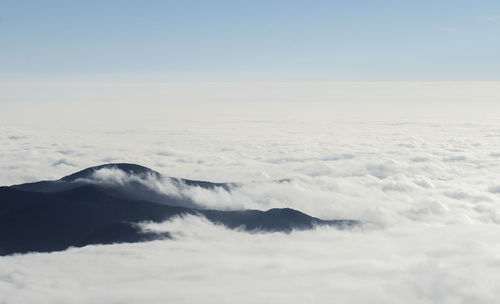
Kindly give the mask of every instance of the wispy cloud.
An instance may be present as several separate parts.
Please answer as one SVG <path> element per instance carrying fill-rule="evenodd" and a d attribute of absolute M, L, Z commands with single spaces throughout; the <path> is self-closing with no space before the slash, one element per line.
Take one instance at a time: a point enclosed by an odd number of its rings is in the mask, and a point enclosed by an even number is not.
<path fill-rule="evenodd" d="M 494 22 L 495 23 L 500 22 L 500 13 L 497 14 L 485 15 L 478 16 L 477 18 L 482 21 L 490 22 Z"/>

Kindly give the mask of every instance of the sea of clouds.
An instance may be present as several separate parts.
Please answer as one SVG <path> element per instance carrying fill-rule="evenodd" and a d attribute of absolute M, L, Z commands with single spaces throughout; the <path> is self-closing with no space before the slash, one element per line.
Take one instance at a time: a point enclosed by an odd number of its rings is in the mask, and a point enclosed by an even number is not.
<path fill-rule="evenodd" d="M 192 215 L 160 224 L 143 224 L 150 229 L 172 232 L 176 239 L 136 244 L 92 246 L 53 253 L 19 255 L 0 258 L 0 303 L 117 303 L 130 302 L 153 303 L 301 303 L 305 302 L 392 303 L 493 303 L 500 295 L 497 285 L 500 275 L 500 114 L 495 98 L 500 96 L 500 85 L 489 83 L 482 89 L 475 83 L 474 92 L 459 85 L 442 84 L 436 88 L 375 85 L 345 89 L 327 102 L 286 101 L 290 96 L 280 92 L 293 89 L 282 86 L 267 88 L 267 99 L 278 98 L 276 103 L 243 101 L 237 106 L 227 100 L 216 100 L 208 104 L 128 103 L 125 111 L 113 102 L 42 107 L 43 101 L 8 105 L 12 115 L 2 115 L 0 126 L 0 184 L 7 185 L 60 177 L 90 166 L 111 162 L 129 162 L 147 166 L 167 176 L 238 184 L 229 191 L 187 187 L 180 190 L 151 176 L 143 179 L 152 189 L 189 197 L 202 207 L 224 209 L 290 207 L 323 219 L 356 219 L 368 224 L 359 229 L 343 231 L 323 227 L 310 231 L 256 234 L 229 230 Z M 119 172 L 102 171 L 94 177 L 118 183 L 134 178 Z M 457 98 L 457 91 L 470 98 L 476 90 L 484 102 Z M 409 104 L 398 104 L 396 99 L 411 96 Z M 355 100 L 341 100 L 351 98 L 359 90 L 366 90 Z M 389 96 L 390 104 L 379 100 L 383 95 Z M 325 90 L 319 97 L 332 98 Z M 234 92 L 228 99 L 241 96 Z M 426 101 L 413 100 L 415 95 Z"/>

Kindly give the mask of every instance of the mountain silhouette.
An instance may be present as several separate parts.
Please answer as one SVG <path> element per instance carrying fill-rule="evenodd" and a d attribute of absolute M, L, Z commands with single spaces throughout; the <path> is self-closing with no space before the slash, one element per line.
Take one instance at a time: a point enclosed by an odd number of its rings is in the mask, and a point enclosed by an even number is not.
<path fill-rule="evenodd" d="M 16 189 L 28 191 L 44 192 L 48 193 L 53 192 L 57 192 L 74 189 L 84 185 L 93 185 L 101 189 L 111 195 L 122 198 L 140 200 L 145 200 L 171 206 L 179 206 L 195 208 L 199 206 L 188 197 L 181 197 L 171 193 L 162 192 L 152 188 L 152 181 L 156 180 L 166 182 L 177 188 L 188 187 L 199 187 L 212 190 L 218 188 L 230 191 L 231 186 L 236 184 L 224 183 L 215 183 L 204 181 L 200 181 L 163 176 L 159 173 L 149 168 L 135 164 L 123 163 L 116 163 L 112 164 L 106 164 L 88 168 L 67 176 L 55 181 L 43 181 L 11 186 Z M 117 170 L 132 178 L 125 179 L 118 182 L 107 182 L 95 176 L 102 169 L 107 170 Z"/>
<path fill-rule="evenodd" d="M 319 225 L 332 225 L 340 229 L 348 228 L 360 223 L 352 220 L 322 220 L 289 208 L 271 209 L 267 211 L 251 210 L 226 211 L 222 210 L 207 210 L 195 207 L 191 201 L 166 195 L 156 196 L 152 195 L 153 190 L 143 188 L 134 183 L 125 183 L 118 186 L 105 183 L 87 182 L 97 170 L 104 169 L 121 170 L 127 174 L 138 178 L 146 176 L 157 178 L 163 178 L 160 174 L 148 168 L 131 164 L 107 164 L 80 171 L 56 181 L 45 181 L 0 188 L 0 256 L 16 253 L 60 251 L 72 247 L 80 247 L 92 244 L 107 244 L 125 242 L 138 242 L 172 237 L 168 232 L 158 233 L 151 231 L 145 231 L 137 224 L 146 221 L 161 222 L 174 216 L 191 215 L 203 216 L 213 223 L 220 224 L 232 229 L 237 228 L 251 232 L 264 231 L 272 231 L 289 232 L 295 229 L 310 229 Z M 224 184 L 178 179 L 173 179 L 181 187 L 200 187 L 208 189 L 222 188 L 230 190 L 230 184 Z M 161 201 L 147 200 L 151 197 Z"/>

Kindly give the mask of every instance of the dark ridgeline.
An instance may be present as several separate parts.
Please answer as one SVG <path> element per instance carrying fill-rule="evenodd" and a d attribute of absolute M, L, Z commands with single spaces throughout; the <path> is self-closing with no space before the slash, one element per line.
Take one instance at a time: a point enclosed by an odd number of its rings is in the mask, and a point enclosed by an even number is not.
<path fill-rule="evenodd" d="M 134 164 L 120 163 L 118 164 L 107 164 L 88 168 L 67 176 L 55 181 L 43 181 L 12 186 L 12 188 L 22 190 L 49 193 L 75 189 L 84 185 L 92 185 L 110 195 L 127 199 L 142 200 L 173 206 L 177 206 L 194 208 L 199 207 L 191 199 L 178 197 L 171 195 L 166 195 L 152 189 L 144 184 L 135 180 L 131 179 L 124 183 L 107 183 L 97 180 L 93 176 L 94 172 L 100 169 L 116 169 L 124 172 L 131 176 L 141 177 L 143 180 L 150 179 L 163 179 L 176 187 L 196 186 L 208 189 L 212 189 L 221 188 L 230 192 L 230 187 L 236 184 L 224 183 L 214 183 L 203 181 L 199 181 L 166 177 L 157 172 L 146 167 Z"/>
<path fill-rule="evenodd" d="M 0 188 L 0 255 L 7 255 L 15 253 L 44 252 L 63 250 L 69 247 L 80 247 L 91 244 L 107 244 L 123 242 L 138 242 L 171 237 L 168 232 L 158 233 L 150 231 L 144 231 L 136 224 L 145 221 L 160 222 L 175 216 L 191 214 L 204 216 L 210 221 L 233 229 L 238 228 L 248 231 L 289 232 L 295 229 L 310 229 L 318 225 L 332 225 L 341 229 L 351 227 L 360 223 L 352 220 L 321 220 L 292 209 L 271 209 L 267 211 L 250 210 L 228 211 L 200 209 L 192 200 L 157 193 L 139 182 L 133 182 L 121 184 L 97 183 L 88 181 L 96 170 L 104 168 L 115 168 L 132 175 L 142 176 L 149 175 L 154 178 L 166 178 L 148 168 L 132 164 L 109 164 L 86 169 L 56 181 L 45 181 Z M 169 178 L 172 183 L 179 187 L 200 187 L 208 189 L 222 188 L 229 191 L 232 184 L 215 183 Z"/>

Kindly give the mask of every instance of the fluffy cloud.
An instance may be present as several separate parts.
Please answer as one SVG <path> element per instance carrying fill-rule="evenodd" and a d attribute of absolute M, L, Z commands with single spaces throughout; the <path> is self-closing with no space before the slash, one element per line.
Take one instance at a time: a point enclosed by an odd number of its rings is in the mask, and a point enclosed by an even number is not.
<path fill-rule="evenodd" d="M 134 302 L 161 303 L 169 302 L 182 303 L 227 303 L 231 302 L 246 303 L 265 302 L 280 303 L 327 302 L 333 299 L 340 302 L 361 303 L 383 302 L 388 303 L 493 303 L 500 294 L 496 284 L 499 280 L 497 249 L 500 244 L 497 236 L 500 231 L 498 225 L 490 224 L 423 225 L 419 226 L 404 225 L 386 229 L 343 231 L 328 228 L 284 234 L 280 233 L 250 234 L 215 226 L 200 218 L 189 216 L 161 224 L 147 225 L 150 229 L 173 232 L 175 241 L 156 241 L 147 243 L 94 246 L 47 254 L 32 254 L 7 257 L 0 259 L 0 303 L 52 303 L 56 302 L 89 303 L 111 303 Z"/>
<path fill-rule="evenodd" d="M 241 186 L 213 191 L 194 187 L 174 188 L 166 181 L 147 177 L 139 180 L 157 191 L 187 196 L 204 207 L 225 209 L 291 207 L 324 219 L 349 218 L 371 223 L 361 230 L 341 231 L 325 228 L 288 234 L 252 234 L 228 230 L 195 217 L 187 217 L 148 228 L 172 231 L 176 240 L 88 247 L 56 253 L 5 257 L 0 259 L 0 303 L 104 302 L 192 303 L 196 302 L 281 303 L 337 301 L 355 303 L 491 303 L 500 296 L 497 288 L 500 211 L 499 148 L 500 126 L 494 104 L 481 107 L 463 100 L 457 111 L 450 98 L 446 107 L 428 101 L 421 111 L 414 112 L 415 102 L 406 113 L 403 101 L 393 113 L 379 103 L 328 103 L 267 103 L 260 101 L 249 107 L 210 103 L 176 107 L 155 105 L 155 113 L 136 104 L 122 107 L 88 105 L 78 114 L 62 107 L 63 113 L 73 114 L 60 121 L 49 115 L 54 121 L 30 121 L 38 111 L 23 109 L 31 115 L 5 116 L 0 125 L 0 185 L 61 178 L 79 169 L 107 162 L 130 162 L 147 166 L 167 176 L 222 182 L 239 182 Z M 132 178 L 119 172 L 101 171 L 94 177 L 111 182 L 125 182 Z M 498 84 L 489 84 L 486 91 L 492 100 L 498 96 Z M 416 86 L 414 99 L 422 98 Z M 361 86 L 347 90 L 363 91 Z M 470 111 L 463 110 L 464 101 Z"/>

